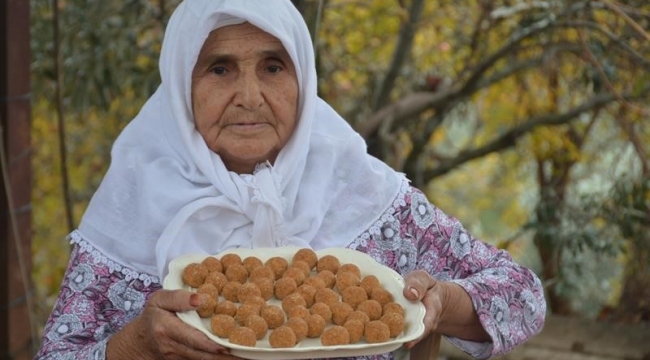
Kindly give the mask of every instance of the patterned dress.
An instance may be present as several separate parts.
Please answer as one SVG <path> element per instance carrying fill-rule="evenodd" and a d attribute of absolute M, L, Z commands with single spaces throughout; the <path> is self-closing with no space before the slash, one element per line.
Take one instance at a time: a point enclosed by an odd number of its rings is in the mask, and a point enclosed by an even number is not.
<path fill-rule="evenodd" d="M 532 271 L 515 263 L 508 253 L 477 240 L 468 233 L 457 220 L 444 214 L 441 210 L 431 205 L 423 193 L 404 182 L 399 195 L 376 223 L 349 244 L 349 248 L 361 251 L 403 275 L 418 269 L 424 270 L 437 279 L 455 282 L 467 291 L 482 325 L 491 338 L 491 342 L 479 343 L 448 337 L 452 343 L 475 358 L 484 358 L 505 353 L 538 333 L 543 326 L 546 309 L 541 283 Z M 105 359 L 106 343 L 111 336 L 141 313 L 147 300 L 161 285 L 158 277 L 128 268 L 108 258 L 82 238 L 76 231 L 69 237 L 74 246 L 58 298 L 45 327 L 41 348 L 35 359 Z M 394 359 L 393 354 L 388 354 L 359 358 L 371 360 Z"/>

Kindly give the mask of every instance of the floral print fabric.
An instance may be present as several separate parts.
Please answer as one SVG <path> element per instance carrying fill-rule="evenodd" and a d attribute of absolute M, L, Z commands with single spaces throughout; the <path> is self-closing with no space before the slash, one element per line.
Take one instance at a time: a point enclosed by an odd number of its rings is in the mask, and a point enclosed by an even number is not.
<path fill-rule="evenodd" d="M 457 220 L 444 214 L 441 210 L 430 204 L 425 195 L 405 182 L 402 191 L 393 204 L 378 221 L 347 246 L 368 254 L 376 260 L 403 275 L 417 269 L 424 270 L 439 280 L 452 281 L 463 287 L 470 296 L 481 323 L 493 342 L 478 343 L 452 338 L 448 339 L 473 357 L 484 358 L 504 353 L 538 333 L 543 325 L 546 308 L 541 282 L 531 271 L 513 262 L 508 253 L 477 240 L 467 232 Z M 105 359 L 106 344 L 109 338 L 140 313 L 151 294 L 162 287 L 155 276 L 143 274 L 120 265 L 102 255 L 99 251 L 73 233 L 71 237 L 75 244 L 56 304 L 46 324 L 41 348 L 35 359 Z M 371 360 L 393 359 L 393 353 L 359 358 Z"/>

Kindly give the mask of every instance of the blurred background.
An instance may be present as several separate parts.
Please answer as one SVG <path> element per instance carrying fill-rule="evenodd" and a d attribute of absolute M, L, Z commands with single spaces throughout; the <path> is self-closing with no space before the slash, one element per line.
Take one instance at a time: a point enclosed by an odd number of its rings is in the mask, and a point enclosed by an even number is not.
<path fill-rule="evenodd" d="M 650 359 L 650 256 L 650 4 L 647 0 L 597 1 L 561 0 L 372 0 L 293 0 L 310 27 L 316 47 L 320 94 L 367 140 L 370 152 L 405 174 L 440 208 L 461 220 L 478 238 L 509 251 L 518 261 L 532 268 L 544 282 L 549 310 L 549 338 L 536 343 L 540 348 L 554 342 L 566 354 L 588 354 L 590 359 Z M 23 237 L 31 237 L 32 332 L 38 334 L 55 301 L 70 250 L 66 235 L 75 228 L 109 164 L 111 144 L 159 84 L 157 63 L 165 25 L 178 0 L 30 0 L 31 102 L 31 231 Z M 594 344 L 624 333 L 628 329 L 641 340 L 630 345 L 635 351 L 617 357 Z M 595 334 L 573 341 L 563 330 L 570 326 L 607 331 L 601 340 Z M 442 357 L 463 357 L 459 354 L 442 353 Z"/>

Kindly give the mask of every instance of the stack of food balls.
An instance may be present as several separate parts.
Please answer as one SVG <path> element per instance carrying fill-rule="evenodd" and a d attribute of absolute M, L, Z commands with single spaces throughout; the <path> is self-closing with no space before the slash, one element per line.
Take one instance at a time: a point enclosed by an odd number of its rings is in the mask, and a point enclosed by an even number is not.
<path fill-rule="evenodd" d="M 404 309 L 382 285 L 375 275 L 362 276 L 359 267 L 351 263 L 342 264 L 335 255 L 326 255 L 319 257 L 312 249 L 304 248 L 294 253 L 290 261 L 280 256 L 271 257 L 265 262 L 254 256 L 243 258 L 233 253 L 225 254 L 219 259 L 212 256 L 206 258 L 200 263 L 192 263 L 186 266 L 182 274 L 183 282 L 196 290 L 202 298 L 201 305 L 197 312 L 201 318 L 210 318 L 211 330 L 216 336 L 228 339 L 230 343 L 253 347 L 269 333 L 268 342 L 272 348 L 292 348 L 306 338 L 319 338 L 322 345 L 327 346 L 353 344 L 362 341 L 369 343 L 383 343 L 399 335 L 404 330 Z"/>

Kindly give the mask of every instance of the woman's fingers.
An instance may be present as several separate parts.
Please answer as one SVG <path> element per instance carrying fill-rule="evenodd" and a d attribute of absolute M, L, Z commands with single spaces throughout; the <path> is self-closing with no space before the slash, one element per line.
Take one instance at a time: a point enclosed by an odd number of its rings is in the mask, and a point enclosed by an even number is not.
<path fill-rule="evenodd" d="M 194 328 L 183 323 L 176 329 L 180 330 L 169 337 L 186 348 L 208 353 L 213 354 L 211 355 L 218 354 L 229 355 L 230 350 L 218 344 L 207 337 L 207 335 Z"/>
<path fill-rule="evenodd" d="M 441 283 L 437 281 L 426 272 L 422 270 L 417 270 L 407 274 L 404 278 L 405 282 L 405 286 L 403 290 L 403 294 L 409 301 L 421 301 L 425 307 L 426 311 L 423 319 L 424 327 L 424 331 L 421 337 L 404 345 L 407 349 L 411 349 L 415 345 L 424 338 L 429 335 L 431 331 L 435 330 L 439 321 L 442 307 L 442 298 L 441 293 L 442 287 Z"/>
<path fill-rule="evenodd" d="M 159 290 L 152 296 L 147 305 L 151 318 L 152 332 L 160 339 L 169 339 L 159 342 L 160 349 L 166 359 L 174 357 L 192 359 L 214 358 L 215 354 L 221 354 L 224 359 L 230 358 L 229 349 L 222 346 L 209 339 L 206 334 L 182 322 L 174 313 L 178 312 L 194 310 L 200 305 L 201 298 L 197 294 L 182 290 Z"/>
<path fill-rule="evenodd" d="M 416 270 L 404 276 L 405 285 L 403 290 L 403 294 L 408 300 L 413 301 L 418 301 L 423 299 L 427 291 L 436 284 L 436 280 L 431 277 L 428 273 L 423 270 Z"/>
<path fill-rule="evenodd" d="M 426 291 L 422 302 L 426 310 L 424 318 L 423 317 L 424 331 L 420 337 L 410 342 L 403 344 L 407 349 L 411 349 L 424 338 L 437 328 L 438 321 L 439 321 L 441 305 L 439 298 L 431 288 L 430 290 Z"/>
<path fill-rule="evenodd" d="M 155 307 L 172 312 L 177 312 L 195 310 L 200 304 L 200 298 L 198 294 L 183 290 L 157 290 L 152 296 L 147 305 Z"/>
<path fill-rule="evenodd" d="M 183 359 L 202 360 L 225 360 L 238 359 L 227 352 L 223 352 L 206 351 L 199 348 L 191 346 L 191 344 L 175 342 L 169 342 L 161 346 L 161 354 L 165 360 L 179 360 Z"/>
<path fill-rule="evenodd" d="M 190 292 L 179 290 L 173 291 L 159 290 L 148 300 L 143 312 L 135 319 L 114 336 L 108 345 L 107 353 L 111 354 L 110 359 L 136 358 L 143 359 L 188 360 L 201 360 L 205 359 L 216 360 L 237 359 L 230 354 L 228 349 L 211 340 L 206 334 L 183 322 L 176 316 L 176 312 L 193 310 L 199 306 L 200 298 Z"/>

